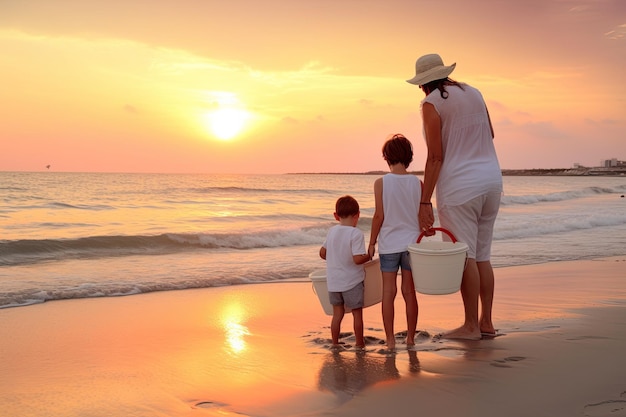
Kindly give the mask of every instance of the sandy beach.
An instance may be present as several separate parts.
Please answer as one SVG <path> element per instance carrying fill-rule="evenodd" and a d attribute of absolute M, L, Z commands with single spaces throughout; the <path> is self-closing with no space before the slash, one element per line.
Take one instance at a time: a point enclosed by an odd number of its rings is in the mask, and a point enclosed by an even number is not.
<path fill-rule="evenodd" d="M 422 332 L 413 351 L 399 343 L 396 355 L 381 353 L 383 334 L 379 305 L 363 310 L 368 343 L 366 353 L 353 350 L 350 335 L 345 335 L 346 351 L 329 351 L 329 322 L 308 280 L 165 292 L 113 298 L 67 300 L 0 310 L 0 415 L 9 417 L 46 416 L 371 416 L 387 415 L 604 417 L 626 417 L 626 256 L 592 260 L 554 263 L 496 269 L 496 294 L 493 319 L 501 335 L 475 342 L 435 341 L 433 335 L 461 324 L 462 310 L 460 295 L 430 296 L 418 294 L 420 310 L 418 328 Z M 397 296 L 396 332 L 405 329 L 401 296 Z M 342 330 L 351 332 L 351 316 L 347 315 Z"/>

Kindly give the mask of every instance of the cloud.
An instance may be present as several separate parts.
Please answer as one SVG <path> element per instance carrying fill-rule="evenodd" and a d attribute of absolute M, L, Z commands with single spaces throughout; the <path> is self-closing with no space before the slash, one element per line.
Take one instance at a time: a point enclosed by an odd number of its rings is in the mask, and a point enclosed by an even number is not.
<path fill-rule="evenodd" d="M 582 13 L 591 10 L 591 7 L 588 5 L 578 5 L 569 9 L 570 12 L 575 13 Z"/>
<path fill-rule="evenodd" d="M 623 24 L 618 26 L 614 29 L 610 31 L 605 33 L 606 37 L 612 40 L 622 40 L 626 39 L 626 24 Z"/>
<path fill-rule="evenodd" d="M 127 103 L 124 107 L 125 112 L 135 115 L 140 113 L 140 112 L 135 106 L 128 104 Z"/>
<path fill-rule="evenodd" d="M 614 126 L 618 125 L 622 123 L 620 120 L 612 119 L 604 119 L 598 120 L 586 118 L 585 121 L 588 124 L 594 127 L 601 127 Z"/>
<path fill-rule="evenodd" d="M 520 129 L 525 132 L 534 137 L 543 138 L 552 141 L 566 138 L 570 135 L 566 132 L 556 127 L 554 123 L 548 122 L 531 122 L 520 125 Z"/>
<path fill-rule="evenodd" d="M 287 124 L 291 125 L 295 125 L 299 124 L 299 121 L 293 117 L 287 116 L 283 118 L 282 118 L 281 122 Z"/>

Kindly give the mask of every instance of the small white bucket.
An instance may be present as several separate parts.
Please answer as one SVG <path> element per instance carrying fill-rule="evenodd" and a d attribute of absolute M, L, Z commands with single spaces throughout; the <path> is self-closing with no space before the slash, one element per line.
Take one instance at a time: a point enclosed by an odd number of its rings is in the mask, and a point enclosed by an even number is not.
<path fill-rule="evenodd" d="M 380 303 L 382 300 L 382 276 L 380 268 L 380 263 L 379 259 L 374 259 L 364 264 L 365 271 L 364 288 L 364 308 Z M 324 311 L 328 315 L 333 315 L 333 308 L 329 300 L 326 278 L 326 268 L 313 271 L 309 275 L 313 285 L 313 289 L 318 297 Z M 350 309 L 346 308 L 345 312 L 350 312 Z"/>
<path fill-rule="evenodd" d="M 417 243 L 409 245 L 408 249 L 410 256 L 412 273 L 416 291 L 423 294 L 436 295 L 451 294 L 459 291 L 466 262 L 468 246 L 462 242 L 458 242 L 452 233 L 442 228 L 432 228 L 449 235 L 453 242 L 437 241 L 428 241 L 420 242 L 424 234 L 420 234 Z"/>

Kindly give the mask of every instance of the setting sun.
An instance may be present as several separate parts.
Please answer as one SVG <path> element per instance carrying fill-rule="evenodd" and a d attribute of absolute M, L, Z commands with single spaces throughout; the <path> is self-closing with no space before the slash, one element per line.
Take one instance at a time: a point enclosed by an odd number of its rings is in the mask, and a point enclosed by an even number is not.
<path fill-rule="evenodd" d="M 415 62 L 421 54 L 438 53 L 446 65 L 457 64 L 451 78 L 478 88 L 486 101 L 493 125 L 499 162 L 502 169 L 593 167 L 606 160 L 626 158 L 625 83 L 618 83 L 626 66 L 626 0 L 534 1 L 543 7 L 529 7 L 526 2 L 501 2 L 453 0 L 449 4 L 464 11 L 435 42 L 416 41 L 415 16 L 436 13 L 438 2 L 395 1 L 396 8 L 377 1 L 358 14 L 353 13 L 354 2 L 335 1 L 322 8 L 313 8 L 306 2 L 291 2 L 287 9 L 280 0 L 223 2 L 184 0 L 180 2 L 110 1 L 105 8 L 97 0 L 65 1 L 33 0 L 26 6 L 8 7 L 4 4 L 28 4 L 23 1 L 0 1 L 0 48 L 4 52 L 0 72 L 2 84 L 0 170 L 5 171 L 205 172 L 274 174 L 288 172 L 367 172 L 387 169 L 378 151 L 387 135 L 400 132 L 413 142 L 415 158 L 411 169 L 419 170 L 427 154 L 420 107 L 424 92 L 405 81 L 415 75 Z M 440 33 L 439 20 L 423 19 L 418 34 Z M 549 99 L 537 101 L 537 91 L 550 91 Z M 511 45 L 519 45 L 511 55 Z"/>
<path fill-rule="evenodd" d="M 207 126 L 216 137 L 222 140 L 229 140 L 235 137 L 242 131 L 250 117 L 249 113 L 245 110 L 233 108 L 221 108 L 210 112 L 205 115 L 205 121 Z"/>

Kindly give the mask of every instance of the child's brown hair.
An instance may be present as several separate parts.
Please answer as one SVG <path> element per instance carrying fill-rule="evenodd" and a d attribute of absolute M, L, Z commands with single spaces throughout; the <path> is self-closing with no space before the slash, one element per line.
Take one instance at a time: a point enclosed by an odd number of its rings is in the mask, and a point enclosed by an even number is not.
<path fill-rule="evenodd" d="M 336 203 L 335 211 L 339 218 L 345 218 L 359 214 L 360 208 L 358 202 L 352 196 L 346 195 L 338 199 Z"/>
<path fill-rule="evenodd" d="M 407 169 L 413 159 L 413 151 L 411 142 L 402 134 L 396 134 L 384 143 L 382 150 L 383 157 L 390 166 L 401 162 Z"/>

